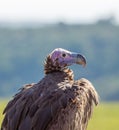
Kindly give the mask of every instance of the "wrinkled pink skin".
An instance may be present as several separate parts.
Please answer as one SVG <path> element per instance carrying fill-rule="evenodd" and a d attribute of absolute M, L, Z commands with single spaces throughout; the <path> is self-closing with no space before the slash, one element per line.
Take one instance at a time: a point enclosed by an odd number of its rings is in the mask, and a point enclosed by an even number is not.
<path fill-rule="evenodd" d="M 51 53 L 51 58 L 55 66 L 56 60 L 58 62 L 61 67 L 66 66 L 68 66 L 72 64 L 72 61 L 73 59 L 71 55 L 71 52 L 68 51 L 60 48 L 56 49 Z M 65 57 L 63 57 L 63 54 L 65 54 Z"/>
<path fill-rule="evenodd" d="M 50 56 L 52 60 L 54 65 L 58 65 L 56 64 L 57 62 L 60 66 L 61 67 L 69 66 L 75 63 L 75 64 L 79 64 L 85 66 L 86 65 L 86 61 L 85 57 L 78 53 L 71 52 L 61 48 L 58 48 L 53 51 L 52 52 L 50 55 Z"/>

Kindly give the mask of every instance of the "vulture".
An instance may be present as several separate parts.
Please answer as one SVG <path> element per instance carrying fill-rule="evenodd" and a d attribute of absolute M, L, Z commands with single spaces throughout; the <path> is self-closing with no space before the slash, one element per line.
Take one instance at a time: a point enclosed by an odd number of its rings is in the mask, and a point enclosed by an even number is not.
<path fill-rule="evenodd" d="M 27 84 L 22 87 L 19 91 L 13 98 L 11 101 L 9 101 L 3 112 L 4 116 L 4 118 L 1 126 L 1 130 L 86 130 L 88 122 L 91 116 L 93 111 L 93 107 L 98 104 L 99 100 L 98 99 L 98 94 L 95 89 L 91 83 L 91 82 L 84 78 L 82 78 L 78 80 L 74 80 L 74 76 L 73 72 L 68 66 L 75 64 L 78 64 L 84 66 L 86 65 L 86 60 L 84 56 L 79 53 L 72 52 L 61 48 L 55 48 L 46 58 L 44 64 L 44 72 L 45 74 L 43 79 L 42 79 L 37 83 Z"/>

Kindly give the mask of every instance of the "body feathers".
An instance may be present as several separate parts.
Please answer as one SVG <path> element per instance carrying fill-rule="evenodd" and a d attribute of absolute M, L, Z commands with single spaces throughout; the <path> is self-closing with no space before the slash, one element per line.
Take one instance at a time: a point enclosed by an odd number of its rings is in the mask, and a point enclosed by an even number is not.
<path fill-rule="evenodd" d="M 4 120 L 2 124 L 2 130 L 62 130 L 85 130 L 87 126 L 88 121 L 90 118 L 92 112 L 93 106 L 93 104 L 97 105 L 98 101 L 98 96 L 94 88 L 91 83 L 87 80 L 85 79 L 81 79 L 76 81 L 72 80 L 69 80 L 63 72 L 54 72 L 56 73 L 49 74 L 44 77 L 39 83 L 35 84 L 30 84 L 23 87 L 19 93 L 15 95 L 13 100 L 9 102 L 5 110 L 4 109 L 5 116 Z"/>

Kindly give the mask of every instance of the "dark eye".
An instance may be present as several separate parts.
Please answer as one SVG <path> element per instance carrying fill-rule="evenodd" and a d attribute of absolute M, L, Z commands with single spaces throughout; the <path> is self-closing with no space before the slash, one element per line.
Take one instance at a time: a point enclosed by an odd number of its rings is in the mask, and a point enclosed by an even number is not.
<path fill-rule="evenodd" d="M 63 52 L 62 57 L 66 57 L 66 54 L 64 53 Z"/>

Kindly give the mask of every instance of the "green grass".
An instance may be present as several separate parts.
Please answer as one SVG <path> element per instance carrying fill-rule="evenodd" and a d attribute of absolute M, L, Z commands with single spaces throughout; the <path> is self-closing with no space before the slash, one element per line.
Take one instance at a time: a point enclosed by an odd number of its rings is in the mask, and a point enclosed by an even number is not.
<path fill-rule="evenodd" d="M 119 103 L 104 103 L 102 104 L 101 104 L 94 109 L 94 112 L 92 117 L 90 121 L 89 122 L 88 129 L 86 130 L 119 130 Z"/>
<path fill-rule="evenodd" d="M 0 127 L 3 119 L 3 115 L 2 112 L 3 114 L 3 109 L 4 109 L 8 101 L 6 100 L 4 100 L 0 99 Z"/>
<path fill-rule="evenodd" d="M 99 104 L 96 108 L 95 106 L 94 112 L 90 121 L 89 122 L 87 130 L 119 130 L 119 103 L 102 103 L 104 104 Z M 2 113 L 5 106 L 7 102 L 7 100 L 0 100 L 0 126 L 3 118 L 3 117 Z"/>

